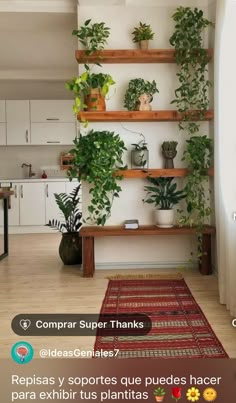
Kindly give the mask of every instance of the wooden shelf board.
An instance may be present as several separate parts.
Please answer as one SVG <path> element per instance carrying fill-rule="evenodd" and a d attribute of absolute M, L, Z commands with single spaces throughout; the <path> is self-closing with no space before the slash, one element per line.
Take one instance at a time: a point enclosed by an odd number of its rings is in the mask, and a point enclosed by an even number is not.
<path fill-rule="evenodd" d="M 141 178 L 145 178 L 149 176 L 154 177 L 186 177 L 189 171 L 185 168 L 176 168 L 174 169 L 135 169 L 119 170 L 116 175 L 122 175 L 124 179 L 125 178 L 128 179 Z M 211 168 L 207 171 L 209 176 L 214 176 L 214 170 L 215 169 Z"/>
<path fill-rule="evenodd" d="M 80 236 L 92 237 L 96 237 L 101 236 L 101 237 L 108 236 L 128 236 L 132 235 L 136 236 L 149 235 L 189 235 L 187 234 L 195 235 L 198 229 L 195 227 L 184 226 L 182 227 L 175 226 L 171 228 L 160 228 L 154 225 L 143 225 L 136 229 L 126 229 L 122 226 L 83 226 L 80 231 Z M 205 225 L 202 230 L 202 234 L 215 234 L 216 230 L 214 226 Z"/>
<path fill-rule="evenodd" d="M 110 49 L 97 52 L 95 52 L 91 55 L 86 55 L 85 51 L 81 50 L 76 50 L 75 54 L 76 60 L 80 63 L 97 63 L 106 64 L 112 63 L 116 64 L 121 63 L 175 63 L 175 49 L 150 49 L 146 50 L 136 49 Z M 213 55 L 213 49 L 207 49 L 210 59 Z"/>
<path fill-rule="evenodd" d="M 178 121 L 182 120 L 183 115 L 175 110 L 160 110 L 156 111 L 107 111 L 103 112 L 91 111 L 92 112 L 83 111 L 78 113 L 78 121 L 103 122 L 107 121 L 114 122 L 122 122 L 135 121 L 139 122 L 156 121 L 163 122 L 174 121 Z M 206 111 L 202 120 L 207 121 L 212 120 L 214 116 L 213 110 Z M 198 121 L 199 119 L 193 119 Z"/>

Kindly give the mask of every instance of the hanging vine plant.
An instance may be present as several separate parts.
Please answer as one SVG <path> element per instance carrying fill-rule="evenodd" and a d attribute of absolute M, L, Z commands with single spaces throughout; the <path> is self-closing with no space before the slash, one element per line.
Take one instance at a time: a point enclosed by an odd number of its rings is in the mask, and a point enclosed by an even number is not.
<path fill-rule="evenodd" d="M 208 181 L 208 170 L 211 165 L 213 150 L 213 141 L 206 136 L 200 134 L 200 122 L 203 118 L 206 111 L 209 107 L 209 88 L 212 84 L 208 78 L 208 73 L 209 53 L 203 46 L 203 34 L 206 28 L 214 26 L 212 22 L 204 18 L 203 11 L 197 8 L 192 9 L 189 7 L 179 7 L 173 15 L 173 19 L 175 23 L 175 30 L 170 39 L 170 44 L 175 47 L 175 52 L 176 62 L 179 68 L 177 75 L 179 81 L 179 85 L 175 92 L 175 98 L 172 102 L 183 115 L 182 119 L 179 123 L 179 129 L 190 136 L 186 143 L 186 148 L 183 155 L 183 159 L 187 164 L 189 172 L 185 189 L 186 195 L 186 212 L 181 211 L 179 222 L 183 225 L 197 225 L 198 247 L 198 256 L 201 257 L 201 235 L 202 227 L 208 220 L 211 214 L 210 201 L 210 193 Z"/>
<path fill-rule="evenodd" d="M 187 129 L 189 134 L 193 134 L 199 131 L 199 123 L 191 119 L 197 119 L 201 120 L 209 106 L 208 91 L 211 84 L 207 77 L 209 57 L 208 52 L 203 46 L 203 31 L 209 26 L 213 26 L 213 24 L 203 16 L 203 11 L 196 8 L 192 9 L 188 7 L 178 7 L 172 18 L 175 23 L 175 30 L 170 39 L 170 44 L 175 47 L 175 52 L 176 62 L 180 69 L 177 75 L 179 80 L 180 85 L 175 91 L 175 98 L 171 103 L 176 105 L 178 111 L 183 113 L 183 119 L 179 125 L 181 130 Z"/>

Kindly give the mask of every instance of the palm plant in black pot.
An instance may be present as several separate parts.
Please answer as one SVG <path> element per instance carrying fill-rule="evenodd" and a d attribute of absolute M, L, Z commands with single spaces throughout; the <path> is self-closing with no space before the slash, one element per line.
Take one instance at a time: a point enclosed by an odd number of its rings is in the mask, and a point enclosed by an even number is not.
<path fill-rule="evenodd" d="M 64 221 L 62 222 L 54 219 L 49 221 L 48 226 L 54 229 L 59 230 L 62 234 L 62 238 L 59 247 L 59 253 L 60 257 L 65 265 L 82 264 L 82 240 L 79 234 L 80 227 L 82 226 L 81 217 L 82 219 L 82 214 L 79 208 L 80 197 L 79 193 L 81 185 L 79 184 L 70 194 L 64 193 L 57 194 L 57 193 L 54 194 L 56 202 L 58 206 L 64 217 Z"/>

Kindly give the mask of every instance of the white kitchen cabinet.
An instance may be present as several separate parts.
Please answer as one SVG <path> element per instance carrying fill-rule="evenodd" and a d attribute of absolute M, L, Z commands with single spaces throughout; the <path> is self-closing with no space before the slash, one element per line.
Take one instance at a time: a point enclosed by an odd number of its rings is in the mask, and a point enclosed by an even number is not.
<path fill-rule="evenodd" d="M 36 123 L 75 123 L 75 117 L 73 113 L 73 100 L 30 100 L 31 112 L 31 122 Z"/>
<path fill-rule="evenodd" d="M 9 226 L 19 226 L 19 184 L 15 183 L 12 183 L 12 189 L 14 192 L 14 196 L 13 194 L 10 198 L 10 207 L 8 211 L 8 220 Z M 3 226 L 3 204 L 1 199 L 0 204 L 0 226 Z"/>
<path fill-rule="evenodd" d="M 6 112 L 5 101 L 1 100 L 0 101 L 0 145 L 6 145 Z"/>
<path fill-rule="evenodd" d="M 10 100 L 6 102 L 6 111 L 7 133 L 7 145 L 26 145 L 30 144 L 30 106 L 29 101 L 25 100 Z"/>
<path fill-rule="evenodd" d="M 20 226 L 40 226 L 46 224 L 45 219 L 45 205 L 46 201 L 45 194 L 45 183 L 41 182 L 33 182 L 29 183 L 19 183 L 20 189 Z"/>
<path fill-rule="evenodd" d="M 64 221 L 64 218 L 56 203 L 54 193 L 65 193 L 66 189 L 65 188 L 65 182 L 48 182 L 50 183 L 45 183 L 45 187 L 46 205 L 46 223 L 50 222 L 48 221 L 54 219 L 61 221 Z"/>
<path fill-rule="evenodd" d="M 31 144 L 34 145 L 72 145 L 74 140 L 76 136 L 76 123 L 31 123 Z"/>

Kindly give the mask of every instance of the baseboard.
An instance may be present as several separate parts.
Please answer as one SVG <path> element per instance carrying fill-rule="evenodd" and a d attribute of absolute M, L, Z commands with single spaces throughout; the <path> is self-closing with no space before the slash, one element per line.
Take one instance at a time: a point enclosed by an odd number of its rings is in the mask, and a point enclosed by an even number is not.
<path fill-rule="evenodd" d="M 144 262 L 146 261 L 140 262 L 112 262 L 96 263 L 96 270 L 118 270 L 122 269 L 126 270 L 135 269 L 139 270 L 144 269 L 176 269 L 176 268 L 180 270 L 183 269 L 196 269 L 198 265 L 197 262 L 182 261 L 168 262 Z"/>

